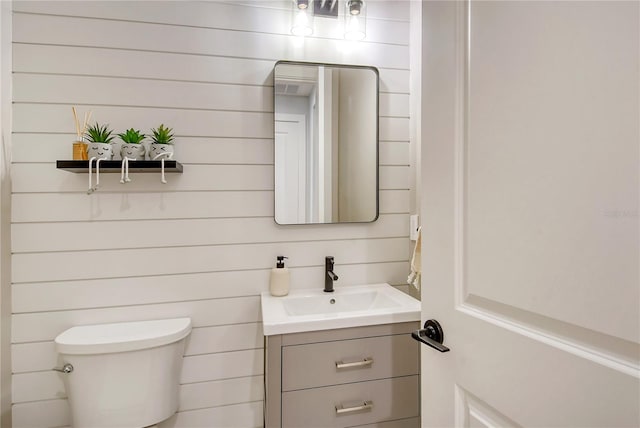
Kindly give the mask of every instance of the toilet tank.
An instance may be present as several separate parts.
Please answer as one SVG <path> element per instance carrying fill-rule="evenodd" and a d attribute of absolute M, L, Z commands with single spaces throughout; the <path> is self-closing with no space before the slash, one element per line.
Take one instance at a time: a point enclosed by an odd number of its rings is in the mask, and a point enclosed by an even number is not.
<path fill-rule="evenodd" d="M 60 355 L 62 365 L 69 364 L 74 368 L 70 373 L 62 373 L 69 402 L 73 426 L 99 428 L 145 427 L 167 419 L 177 411 L 178 403 L 179 383 L 186 338 L 191 330 L 191 318 L 172 319 L 80 326 L 70 328 L 55 338 L 56 350 Z"/>

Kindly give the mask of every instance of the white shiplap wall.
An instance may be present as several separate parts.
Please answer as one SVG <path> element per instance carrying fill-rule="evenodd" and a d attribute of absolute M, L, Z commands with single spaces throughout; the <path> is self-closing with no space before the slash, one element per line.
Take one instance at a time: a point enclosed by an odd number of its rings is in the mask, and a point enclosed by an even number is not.
<path fill-rule="evenodd" d="M 13 2 L 13 21 L 12 308 L 13 406 L 14 427 L 58 427 L 70 424 L 62 377 L 49 369 L 57 363 L 52 339 L 72 325 L 189 316 L 195 327 L 188 342 L 182 378 L 180 409 L 163 427 L 253 427 L 262 425 L 263 342 L 258 293 L 268 289 L 268 275 L 277 254 L 288 254 L 293 288 L 323 287 L 324 256 L 335 255 L 341 285 L 374 282 L 404 283 L 408 272 L 409 152 L 409 3 L 401 1 L 369 1 L 367 41 L 351 45 L 339 39 L 341 27 L 337 21 L 317 18 L 315 35 L 303 41 L 288 34 L 290 14 L 287 0 L 241 2 Z M 277 226 L 273 220 L 273 155 L 272 66 L 279 59 L 370 65 L 379 67 L 381 80 L 380 109 L 380 218 L 376 223 L 351 225 Z M 145 130 L 165 122 L 177 133 L 176 158 L 186 165 L 184 175 L 168 175 L 169 184 L 163 186 L 156 175 L 138 174 L 124 187 L 116 175 L 102 175 L 100 191 L 88 197 L 86 175 L 55 170 L 55 159 L 70 159 L 73 135 L 71 105 L 82 111 L 91 109 L 96 120 L 109 123 L 118 130 L 131 126 Z"/>

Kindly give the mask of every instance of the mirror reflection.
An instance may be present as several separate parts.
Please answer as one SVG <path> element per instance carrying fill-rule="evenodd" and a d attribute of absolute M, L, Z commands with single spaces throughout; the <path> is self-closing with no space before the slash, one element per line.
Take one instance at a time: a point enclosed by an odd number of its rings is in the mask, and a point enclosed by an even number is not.
<path fill-rule="evenodd" d="M 275 219 L 278 224 L 303 224 L 357 222 L 373 222 L 378 216 L 378 71 L 373 67 L 347 66 L 279 61 L 274 68 L 275 132 Z"/>

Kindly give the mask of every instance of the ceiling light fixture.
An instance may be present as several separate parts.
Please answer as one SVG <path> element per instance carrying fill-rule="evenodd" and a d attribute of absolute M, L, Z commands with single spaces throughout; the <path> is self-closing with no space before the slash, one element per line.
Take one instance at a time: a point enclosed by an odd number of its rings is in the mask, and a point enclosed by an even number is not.
<path fill-rule="evenodd" d="M 298 36 L 309 36 L 313 34 L 313 20 L 315 16 L 338 19 L 339 0 L 291 0 L 292 7 L 291 24 L 291 34 Z M 363 40 L 366 36 L 366 5 L 364 0 L 345 0 L 345 4 L 346 8 L 344 20 L 344 38 L 353 41 Z"/>

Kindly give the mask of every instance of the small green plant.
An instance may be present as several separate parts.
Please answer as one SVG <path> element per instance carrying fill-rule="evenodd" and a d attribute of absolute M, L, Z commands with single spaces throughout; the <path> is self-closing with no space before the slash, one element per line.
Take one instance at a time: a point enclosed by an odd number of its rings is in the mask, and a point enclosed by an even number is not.
<path fill-rule="evenodd" d="M 152 129 L 152 136 L 151 136 L 153 143 L 160 144 L 173 144 L 174 136 L 172 132 L 172 128 L 167 128 L 162 124 L 156 129 Z"/>
<path fill-rule="evenodd" d="M 108 125 L 101 126 L 96 121 L 95 125 L 88 127 L 85 135 L 88 141 L 95 143 L 109 143 L 113 140 L 114 136 L 111 135 L 113 131 L 109 129 Z"/>
<path fill-rule="evenodd" d="M 131 128 L 122 133 L 117 134 L 122 141 L 127 144 L 140 144 L 146 137 L 146 135 L 142 133 L 138 130 Z"/>

